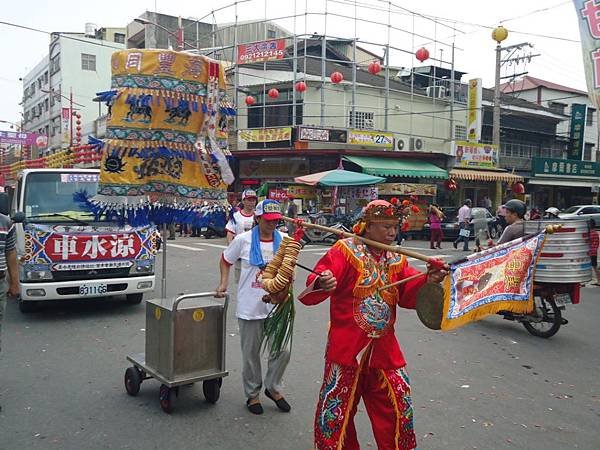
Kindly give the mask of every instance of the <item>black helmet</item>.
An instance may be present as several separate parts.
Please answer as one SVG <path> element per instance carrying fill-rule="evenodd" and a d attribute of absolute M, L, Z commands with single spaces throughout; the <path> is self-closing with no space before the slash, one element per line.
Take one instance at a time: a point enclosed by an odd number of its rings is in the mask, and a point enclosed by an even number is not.
<path fill-rule="evenodd" d="M 512 199 L 505 203 L 504 207 L 508 210 L 512 212 L 516 213 L 519 218 L 523 218 L 526 212 L 526 206 L 524 202 L 520 200 L 516 199 Z"/>

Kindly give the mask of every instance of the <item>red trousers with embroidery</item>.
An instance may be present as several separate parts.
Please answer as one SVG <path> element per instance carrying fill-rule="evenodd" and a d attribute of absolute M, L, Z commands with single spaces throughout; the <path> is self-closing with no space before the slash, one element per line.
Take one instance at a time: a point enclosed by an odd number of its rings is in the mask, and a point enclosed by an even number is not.
<path fill-rule="evenodd" d="M 361 397 L 362 398 L 371 422 L 374 436 L 379 450 L 410 450 L 416 448 L 416 439 L 413 427 L 413 413 L 409 380 L 404 368 L 387 370 L 366 367 L 362 363 L 359 367 L 343 366 L 326 360 L 324 378 L 319 397 L 315 419 L 315 450 L 360 449 L 353 420 Z"/>

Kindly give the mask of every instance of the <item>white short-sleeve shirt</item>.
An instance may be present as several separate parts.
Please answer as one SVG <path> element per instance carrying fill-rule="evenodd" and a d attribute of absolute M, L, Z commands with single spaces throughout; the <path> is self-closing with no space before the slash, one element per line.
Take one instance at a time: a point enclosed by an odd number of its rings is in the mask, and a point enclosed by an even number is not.
<path fill-rule="evenodd" d="M 252 320 L 263 319 L 267 317 L 274 305 L 269 303 L 264 303 L 261 298 L 268 293 L 259 284 L 258 278 L 262 271 L 259 267 L 251 265 L 249 262 L 252 234 L 250 230 L 237 235 L 223 253 L 223 258 L 227 264 L 233 265 L 237 260 L 241 260 L 241 270 L 240 279 L 238 285 L 236 316 L 241 319 Z M 273 241 L 261 241 L 260 245 L 263 258 L 266 264 L 273 259 L 274 254 L 273 249 Z M 283 237 L 284 235 L 278 231 L 275 231 Z"/>
<path fill-rule="evenodd" d="M 234 235 L 237 235 L 249 230 L 253 227 L 254 221 L 254 214 L 246 215 L 241 211 L 236 211 L 233 215 L 235 222 L 235 224 L 233 220 L 229 220 L 226 225 L 226 230 Z"/>

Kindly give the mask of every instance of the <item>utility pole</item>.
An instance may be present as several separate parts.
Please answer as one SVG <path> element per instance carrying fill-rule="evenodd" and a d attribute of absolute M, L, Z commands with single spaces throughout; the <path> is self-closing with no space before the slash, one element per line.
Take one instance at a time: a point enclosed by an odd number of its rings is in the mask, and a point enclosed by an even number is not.
<path fill-rule="evenodd" d="M 499 148 L 500 142 L 500 83 L 501 55 L 502 49 L 499 41 L 496 47 L 495 79 L 494 99 L 493 114 L 493 132 L 492 143 Z"/>

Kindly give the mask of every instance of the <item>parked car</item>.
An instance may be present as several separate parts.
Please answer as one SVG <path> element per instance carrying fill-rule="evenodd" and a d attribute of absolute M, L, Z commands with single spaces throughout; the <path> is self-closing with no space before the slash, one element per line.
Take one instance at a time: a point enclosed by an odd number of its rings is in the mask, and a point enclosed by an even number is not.
<path fill-rule="evenodd" d="M 460 228 L 457 218 L 459 208 L 455 207 L 442 207 L 441 209 L 445 216 L 441 223 L 444 239 L 450 240 L 455 240 L 458 236 Z M 500 236 L 502 230 L 496 219 L 487 209 L 478 207 L 472 208 L 472 213 L 479 213 L 484 215 L 488 224 L 489 233 L 492 239 L 495 239 Z M 428 222 L 423 227 L 423 234 L 425 239 L 429 239 L 430 231 Z M 474 239 L 474 227 L 472 222 L 470 225 L 470 239 Z"/>
<path fill-rule="evenodd" d="M 577 206 L 572 206 L 563 211 L 559 214 L 559 218 L 564 219 L 574 219 L 579 218 L 594 219 L 596 224 L 596 228 L 600 228 L 600 205 L 575 205 Z"/>

